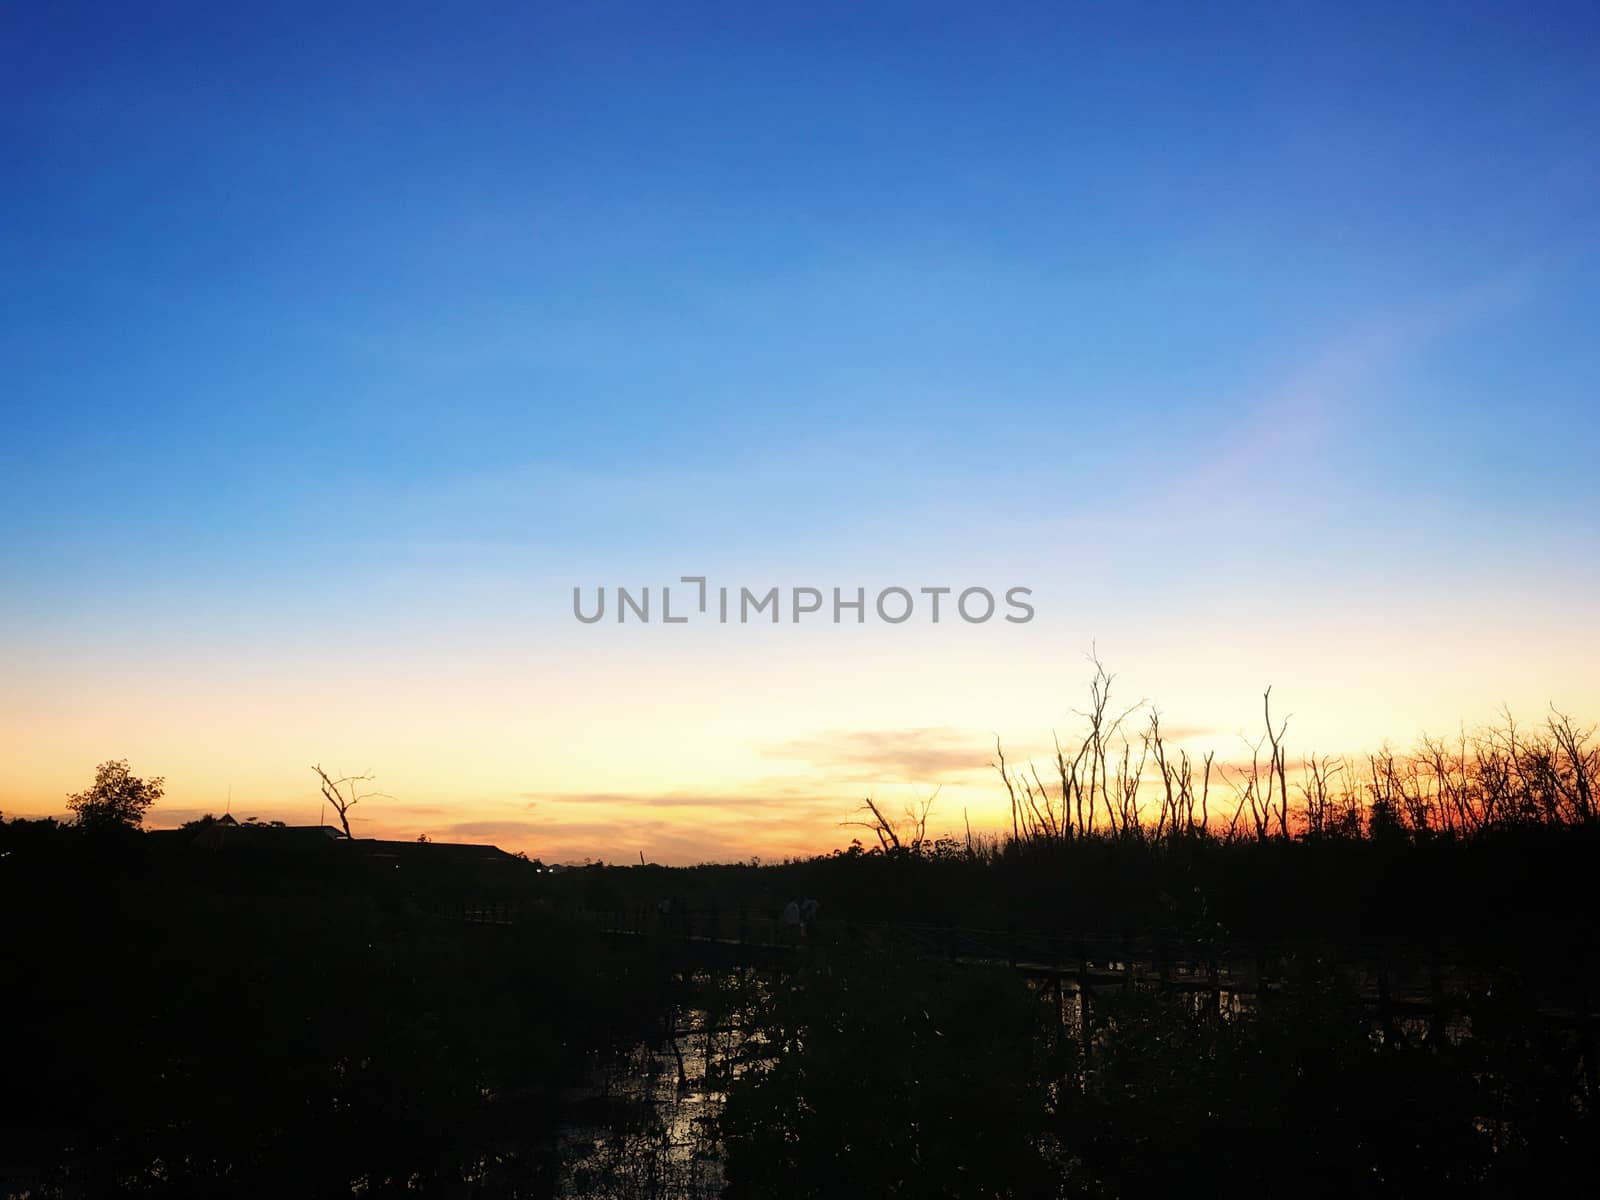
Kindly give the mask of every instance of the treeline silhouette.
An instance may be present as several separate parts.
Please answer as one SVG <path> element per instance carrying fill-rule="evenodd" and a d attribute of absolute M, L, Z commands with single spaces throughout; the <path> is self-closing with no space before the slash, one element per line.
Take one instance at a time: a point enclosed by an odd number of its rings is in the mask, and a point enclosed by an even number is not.
<path fill-rule="evenodd" d="M 1045 764 L 1016 765 L 997 742 L 994 766 L 1009 807 L 1009 829 L 936 835 L 933 797 L 894 815 L 869 797 L 843 825 L 866 831 L 833 853 L 769 864 L 712 864 L 677 870 L 647 867 L 576 872 L 562 886 L 588 907 L 606 912 L 649 907 L 667 896 L 689 911 L 774 913 L 792 896 L 815 897 L 828 917 L 1046 931 L 1344 943 L 1451 944 L 1463 953 L 1571 956 L 1593 946 L 1587 889 L 1600 837 L 1594 790 L 1600 762 L 1594 730 L 1553 711 L 1538 726 L 1522 726 L 1512 717 L 1449 740 L 1426 736 L 1409 752 L 1386 748 L 1358 758 L 1311 753 L 1292 757 L 1287 719 L 1273 716 L 1270 689 L 1263 698 L 1263 731 L 1230 762 L 1169 744 L 1158 711 L 1143 702 L 1119 710 L 1112 702 L 1112 677 L 1095 661 L 1082 735 L 1056 747 Z"/>
<path fill-rule="evenodd" d="M 1273 718 L 1270 687 L 1263 696 L 1263 730 L 1245 745 L 1249 759 L 1218 763 L 1214 750 L 1195 761 L 1186 748 L 1169 748 L 1158 710 L 1143 702 L 1117 713 L 1112 705 L 1112 677 L 1097 660 L 1084 716 L 1087 729 L 1074 749 L 1057 744 L 1045 771 L 1009 767 L 997 741 L 995 764 L 1010 800 L 1012 843 L 1067 842 L 1099 832 L 1143 842 L 1201 837 L 1381 837 L 1395 834 L 1460 836 L 1538 826 L 1584 826 L 1596 823 L 1595 789 L 1600 763 L 1593 727 L 1583 728 L 1554 709 L 1537 727 L 1522 727 L 1508 711 L 1499 722 L 1450 739 L 1426 736 L 1407 754 L 1386 748 L 1358 759 L 1310 753 L 1291 761 L 1287 717 Z M 870 827 L 883 849 L 919 849 L 925 844 L 927 807 L 910 814 L 907 837 L 869 801 Z"/>

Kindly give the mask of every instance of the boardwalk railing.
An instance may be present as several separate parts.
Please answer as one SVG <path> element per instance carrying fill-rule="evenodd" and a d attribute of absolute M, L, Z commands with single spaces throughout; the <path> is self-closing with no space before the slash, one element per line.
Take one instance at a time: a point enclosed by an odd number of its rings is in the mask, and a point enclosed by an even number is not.
<path fill-rule="evenodd" d="M 1159 985 L 1165 989 L 1255 1003 L 1280 990 L 1295 958 L 1336 967 L 1353 980 L 1359 995 L 1387 1029 L 1399 1022 L 1425 1022 L 1436 1035 L 1461 1008 L 1466 995 L 1486 984 L 1481 970 L 1450 960 L 1436 948 L 1282 942 L 1254 944 L 1218 939 L 985 929 L 923 923 L 821 920 L 797 928 L 772 915 L 744 910 L 663 911 L 641 907 L 588 914 L 602 932 L 619 936 L 650 938 L 753 960 L 799 963 L 810 950 L 848 944 L 903 947 L 924 957 L 974 965 L 1003 966 L 1083 995 L 1133 982 Z M 1539 1016 L 1546 1023 L 1592 1031 L 1588 986 L 1560 985 L 1540 997 Z"/>

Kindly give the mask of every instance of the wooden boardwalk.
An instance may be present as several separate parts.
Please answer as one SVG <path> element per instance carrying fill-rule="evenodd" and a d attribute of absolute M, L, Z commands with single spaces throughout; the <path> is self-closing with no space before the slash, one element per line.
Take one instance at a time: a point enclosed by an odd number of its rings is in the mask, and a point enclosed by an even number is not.
<path fill-rule="evenodd" d="M 1282 990 L 1297 960 L 1335 967 L 1353 983 L 1358 996 L 1381 1023 L 1428 1024 L 1436 1037 L 1463 1009 L 1466 998 L 1489 984 L 1481 971 L 1447 959 L 1431 948 L 1297 944 L 1247 945 L 1219 940 L 1063 934 L 884 922 L 820 922 L 801 934 L 764 915 L 712 912 L 664 913 L 640 909 L 590 914 L 607 936 L 653 939 L 679 948 L 686 958 L 703 964 L 796 967 L 814 953 L 842 945 L 897 946 L 929 959 L 979 967 L 1008 968 L 1074 997 L 1093 998 L 1135 983 L 1249 1007 Z M 1562 987 L 1539 1000 L 1540 1022 L 1592 1033 L 1595 1025 L 1587 987 Z"/>
<path fill-rule="evenodd" d="M 1133 983 L 1208 998 L 1216 1005 L 1249 1008 L 1282 990 L 1298 960 L 1338 968 L 1383 1027 L 1421 1026 L 1437 1037 L 1463 1011 L 1467 998 L 1490 984 L 1482 970 L 1451 960 L 1432 948 L 1280 943 L 1255 946 L 1220 940 L 1054 933 L 943 926 L 913 923 L 821 920 L 803 932 L 785 927 L 778 918 L 745 910 L 670 912 L 636 908 L 618 911 L 590 911 L 583 915 L 601 936 L 648 940 L 694 967 L 796 969 L 815 954 L 840 946 L 898 947 L 927 959 L 978 967 L 1011 969 L 1080 1004 Z M 1541 1023 L 1580 1031 L 1586 1040 L 1594 1037 L 1596 1022 L 1589 999 L 1595 989 L 1568 982 L 1540 995 L 1536 1012 Z M 516 925 L 521 914 L 511 905 L 481 905 L 465 909 L 459 918 L 476 925 Z"/>
<path fill-rule="evenodd" d="M 1437 948 L 1311 944 L 1241 945 L 1220 940 L 1100 936 L 936 926 L 914 923 L 821 921 L 802 933 L 762 914 L 711 912 L 676 913 L 634 909 L 581 914 L 600 936 L 650 944 L 685 971 L 759 970 L 786 973 L 823 960 L 840 947 L 901 948 L 928 960 L 985 969 L 1008 969 L 1030 979 L 1081 1041 L 1086 1058 L 1093 1051 L 1102 1005 L 1131 983 L 1190 997 L 1196 1011 L 1242 1014 L 1272 1004 L 1303 963 L 1322 976 L 1332 969 L 1351 987 L 1376 1035 L 1389 1042 L 1444 1046 L 1467 1034 L 1502 979 L 1496 965 L 1447 959 Z M 1600 1094 L 1600 1022 L 1590 1001 L 1596 991 L 1588 959 L 1555 970 L 1539 984 L 1536 997 L 1515 1004 L 1495 1019 L 1559 1035 L 1567 1042 L 1589 1094 Z M 521 912 L 506 905 L 467 908 L 456 918 L 481 927 L 518 925 Z"/>

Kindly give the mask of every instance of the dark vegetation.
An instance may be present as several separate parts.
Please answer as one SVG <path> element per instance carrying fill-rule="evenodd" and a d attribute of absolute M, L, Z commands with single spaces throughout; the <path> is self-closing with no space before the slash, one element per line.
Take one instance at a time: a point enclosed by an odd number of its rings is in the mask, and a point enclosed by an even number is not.
<path fill-rule="evenodd" d="M 528 871 L 487 879 L 480 868 L 365 859 L 336 842 L 287 852 L 261 840 L 216 852 L 136 831 L 13 821 L 0 826 L 0 881 L 5 909 L 6 1084 L 0 1122 L 0 1195 L 96 1197 L 115 1195 L 234 1196 L 553 1195 L 561 1166 L 554 1134 L 576 1114 L 563 1098 L 606 1056 L 656 1035 L 667 976 L 659 961 L 634 947 L 599 939 L 540 908 Z M 523 920 L 510 926 L 463 923 L 462 903 L 503 904 L 516 900 Z"/>
<path fill-rule="evenodd" d="M 696 914 L 714 912 L 725 927 L 734 928 L 740 912 L 770 919 L 792 895 L 819 898 L 827 923 L 888 921 L 997 931 L 1036 930 L 1102 935 L 1210 937 L 1246 945 L 1393 947 L 1560 961 L 1584 957 L 1595 948 L 1593 874 L 1600 861 L 1600 829 L 1535 827 L 1463 837 L 1307 839 L 1229 842 L 1213 838 L 1153 844 L 1097 836 L 1066 845 L 1003 845 L 989 854 L 926 852 L 919 855 L 843 850 L 827 856 L 767 865 L 601 868 L 570 872 L 556 882 L 566 903 L 596 911 L 647 911 L 664 896 Z"/>
<path fill-rule="evenodd" d="M 1309 957 L 1289 961 L 1272 989 L 1247 1006 L 1134 983 L 1095 997 L 1092 1019 L 1061 1005 L 1060 994 L 999 967 L 948 964 L 883 945 L 812 955 L 786 983 L 752 1002 L 761 1036 L 732 1050 L 726 1106 L 718 1123 L 733 1196 L 827 1197 L 885 1195 L 967 1197 L 1222 1195 L 1513 1196 L 1564 1193 L 1593 1179 L 1594 1086 L 1581 1037 L 1570 1024 L 1546 1020 L 1514 970 L 1494 973 L 1458 1000 L 1448 1032 L 1434 1037 L 1427 1022 L 1380 1023 L 1338 965 Z"/>
<path fill-rule="evenodd" d="M 1527 1195 L 1592 1185 L 1597 1084 L 1593 878 L 1600 836 L 1593 737 L 1556 714 L 1532 732 L 1513 725 L 1358 762 L 1288 757 L 1285 726 L 1270 715 L 1252 757 L 1229 765 L 1168 751 L 1156 717 L 1114 716 L 1103 672 L 1092 686 L 1087 735 L 1038 772 L 997 760 L 1014 820 L 1002 838 L 930 836 L 926 806 L 897 819 L 864 805 L 865 838 L 834 854 L 771 865 L 588 867 L 549 876 L 525 862 L 363 854 L 361 840 L 253 835 L 230 844 L 138 833 L 140 782 L 112 763 L 72 823 L 0 823 L 0 886 L 7 909 L 7 1066 L 0 1177 L 15 1195 L 559 1195 L 567 1185 L 559 1133 L 577 1117 L 643 1134 L 652 1155 L 672 1152 L 647 1113 L 592 1110 L 595 1069 L 641 1046 L 692 1064 L 684 1080 L 710 1093 L 697 1149 L 721 1160 L 730 1197 L 1281 1195 Z M 1016 939 L 1048 935 L 1058 944 L 1118 945 L 1072 968 L 1020 970 Z M 672 1175 L 650 1159 L 583 1194 L 673 1196 Z M 787 899 L 816 898 L 823 914 L 795 944 L 774 922 Z M 1214 964 L 1211 984 L 1174 983 L 1168 957 Z M 962 930 L 997 950 L 985 957 L 941 951 Z M 1248 982 L 1218 982 L 1215 962 L 1249 962 Z"/>

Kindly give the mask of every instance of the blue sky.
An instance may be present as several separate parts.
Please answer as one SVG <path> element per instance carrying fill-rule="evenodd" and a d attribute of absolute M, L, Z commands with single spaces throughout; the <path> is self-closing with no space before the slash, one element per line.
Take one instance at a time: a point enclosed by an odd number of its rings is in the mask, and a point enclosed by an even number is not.
<path fill-rule="evenodd" d="M 1087 562 L 1097 582 L 1072 594 L 1080 645 L 1091 614 L 1134 610 L 1170 625 L 1152 591 L 1235 589 L 1270 548 L 1300 556 L 1275 577 L 1358 579 L 1366 605 L 1386 574 L 1437 570 L 1442 606 L 1479 572 L 1541 573 L 1574 605 L 1595 579 L 1597 258 L 1600 14 L 1590 5 L 721 6 L 277 6 L 255 13 L 200 5 L 15 7 L 0 19 L 0 358 L 4 365 L 0 614 L 12 662 L 193 640 L 219 651 L 248 628 L 292 639 L 379 625 L 424 644 L 448 621 L 509 631 L 560 619 L 569 581 L 645 581 L 697 565 L 787 575 L 924 566 L 1070 577 Z"/>

